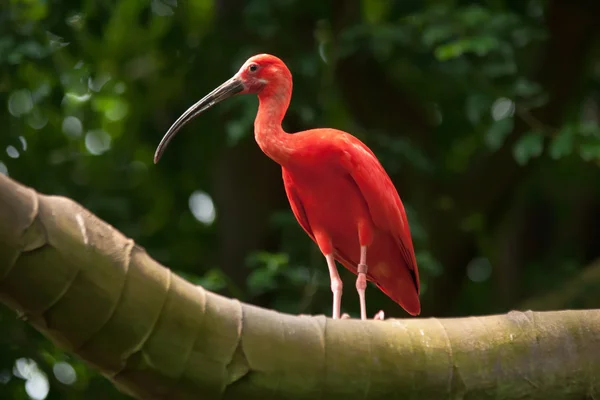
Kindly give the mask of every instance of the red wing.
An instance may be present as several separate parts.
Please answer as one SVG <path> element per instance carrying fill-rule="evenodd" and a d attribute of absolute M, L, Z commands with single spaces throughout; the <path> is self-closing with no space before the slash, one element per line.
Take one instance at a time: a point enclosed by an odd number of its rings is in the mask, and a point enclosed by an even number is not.
<path fill-rule="evenodd" d="M 303 206 L 302 201 L 296 189 L 292 179 L 285 169 L 286 168 L 282 168 L 282 174 L 286 193 L 294 215 L 299 223 L 312 240 L 316 243 L 316 241 L 311 228 Z M 338 248 L 334 247 L 334 256 L 348 269 L 356 274 L 356 264 L 350 261 L 349 257 L 343 253 Z"/>
<path fill-rule="evenodd" d="M 343 135 L 344 146 L 342 157 L 342 164 L 347 172 L 351 175 L 361 192 L 369 208 L 371 216 L 376 227 L 383 231 L 390 233 L 395 239 L 402 253 L 404 261 L 411 271 L 418 293 L 420 287 L 418 271 L 414 254 L 412 241 L 408 222 L 404 208 L 396 189 L 388 175 L 376 157 L 368 147 L 351 135 Z"/>
<path fill-rule="evenodd" d="M 284 168 L 282 168 L 282 174 L 285 190 L 294 215 L 299 223 L 306 232 L 311 238 L 312 240 L 316 242 L 313 234 L 301 200 L 299 196 L 296 191 L 294 183 L 290 176 Z"/>

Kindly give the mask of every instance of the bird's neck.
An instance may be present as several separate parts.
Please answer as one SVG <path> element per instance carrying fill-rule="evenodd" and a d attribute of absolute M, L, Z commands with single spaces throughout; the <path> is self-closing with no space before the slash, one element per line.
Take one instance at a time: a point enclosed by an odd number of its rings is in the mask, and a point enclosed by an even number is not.
<path fill-rule="evenodd" d="M 255 138 L 259 146 L 264 153 L 279 164 L 285 166 L 291 158 L 293 148 L 292 143 L 293 135 L 287 134 L 282 127 L 282 122 L 290 102 L 291 98 L 291 84 L 289 85 L 281 85 L 276 88 L 266 88 L 258 95 L 259 101 L 259 106 L 254 125 L 255 134 Z"/>

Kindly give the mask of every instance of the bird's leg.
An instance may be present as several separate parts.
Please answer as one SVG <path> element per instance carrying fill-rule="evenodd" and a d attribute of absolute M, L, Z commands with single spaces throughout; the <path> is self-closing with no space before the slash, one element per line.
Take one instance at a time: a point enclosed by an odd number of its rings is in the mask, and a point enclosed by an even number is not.
<path fill-rule="evenodd" d="M 371 223 L 363 220 L 358 223 L 358 232 L 360 247 L 360 260 L 357 266 L 357 273 L 356 288 L 359 295 L 361 315 L 361 320 L 367 320 L 366 311 L 366 293 L 368 267 L 367 264 L 367 248 L 373 241 L 373 237 L 374 231 Z M 374 317 L 374 320 L 384 320 L 384 315 L 383 311 L 379 311 Z"/>
<path fill-rule="evenodd" d="M 361 320 L 366 320 L 366 297 L 365 293 L 367 284 L 366 276 L 368 269 L 366 261 L 367 246 L 361 246 L 360 263 L 358 264 L 357 273 L 356 288 L 358 292 L 359 296 L 360 304 Z"/>
<path fill-rule="evenodd" d="M 329 269 L 331 285 L 331 290 L 333 294 L 333 308 L 332 319 L 339 319 L 341 310 L 341 301 L 343 286 L 343 284 L 336 267 L 335 260 L 332 254 L 326 255 L 327 264 Z"/>

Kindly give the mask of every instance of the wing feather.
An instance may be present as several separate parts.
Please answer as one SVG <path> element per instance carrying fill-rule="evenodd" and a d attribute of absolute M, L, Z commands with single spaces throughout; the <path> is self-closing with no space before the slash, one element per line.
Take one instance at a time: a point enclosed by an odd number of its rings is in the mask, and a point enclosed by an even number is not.
<path fill-rule="evenodd" d="M 372 151 L 358 139 L 353 136 L 345 134 L 338 137 L 345 143 L 339 147 L 343 149 L 342 160 L 343 167 L 354 180 L 367 203 L 374 225 L 381 230 L 389 233 L 394 237 L 401 252 L 403 259 L 411 274 L 418 294 L 420 290 L 420 284 L 409 226 L 404 207 L 396 189 L 388 175 Z"/>
<path fill-rule="evenodd" d="M 301 226 L 314 242 L 316 242 L 310 223 L 305 211 L 302 201 L 291 176 L 283 167 L 282 169 L 282 174 L 285 190 L 294 215 Z M 335 258 L 341 261 L 344 266 L 355 273 L 356 273 L 356 264 L 351 261 L 351 259 L 338 248 L 334 246 L 334 252 Z"/>
<path fill-rule="evenodd" d="M 292 211 L 298 222 L 305 231 L 311 238 L 315 242 L 315 238 L 305 211 L 300 197 L 295 187 L 295 185 L 291 177 L 284 167 L 282 170 L 282 176 L 287 197 L 289 202 L 291 206 Z"/>

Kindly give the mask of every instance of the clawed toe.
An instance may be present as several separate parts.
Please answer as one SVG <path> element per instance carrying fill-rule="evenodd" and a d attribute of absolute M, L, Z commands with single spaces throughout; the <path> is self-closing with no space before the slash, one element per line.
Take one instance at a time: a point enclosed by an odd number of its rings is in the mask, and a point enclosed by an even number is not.
<path fill-rule="evenodd" d="M 381 321 L 385 319 L 385 314 L 383 310 L 381 310 L 375 314 L 373 318 L 373 320 L 381 320 Z M 351 319 L 350 315 L 347 313 L 345 313 L 341 315 L 340 319 Z"/>
<path fill-rule="evenodd" d="M 373 318 L 375 320 L 381 320 L 381 321 L 385 319 L 385 315 L 383 310 L 379 310 L 381 311 L 377 312 Z"/>

